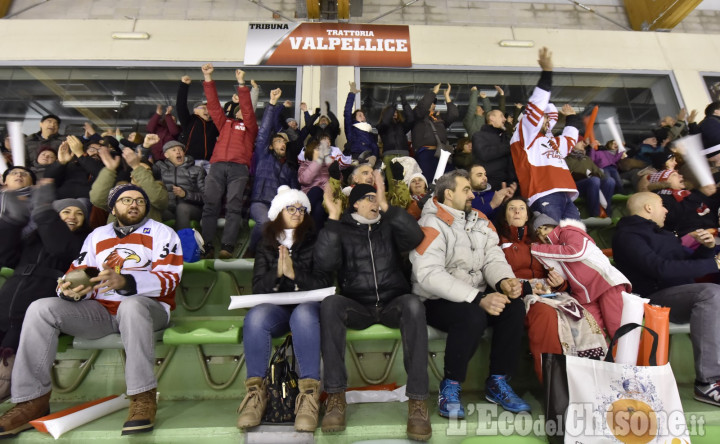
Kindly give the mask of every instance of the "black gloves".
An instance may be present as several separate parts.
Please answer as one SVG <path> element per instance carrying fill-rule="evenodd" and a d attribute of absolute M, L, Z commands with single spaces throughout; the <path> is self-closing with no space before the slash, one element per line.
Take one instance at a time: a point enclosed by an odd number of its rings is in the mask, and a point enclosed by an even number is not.
<path fill-rule="evenodd" d="M 391 161 L 390 163 L 390 167 L 393 179 L 395 180 L 399 180 L 400 181 L 404 179 L 404 169 L 403 165 L 399 162 L 395 162 Z"/>

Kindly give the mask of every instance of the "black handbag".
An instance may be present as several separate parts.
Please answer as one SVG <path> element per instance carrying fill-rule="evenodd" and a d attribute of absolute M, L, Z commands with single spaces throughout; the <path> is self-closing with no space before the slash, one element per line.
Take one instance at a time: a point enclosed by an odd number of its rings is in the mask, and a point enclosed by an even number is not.
<path fill-rule="evenodd" d="M 569 403 L 569 394 L 566 359 L 565 355 L 542 353 L 542 367 L 544 387 L 545 415 L 545 430 L 548 440 L 552 444 L 564 443 L 564 434 L 567 410 Z M 604 360 L 608 362 L 615 362 L 611 352 L 618 339 L 636 328 L 644 328 L 654 339 L 650 360 L 651 365 L 656 365 L 657 335 L 653 330 L 635 323 L 629 323 L 621 326 L 616 332 L 608 348 L 608 352 Z"/>
<path fill-rule="evenodd" d="M 292 342 L 292 335 L 288 335 L 286 339 L 273 355 L 265 376 L 265 380 L 267 388 L 268 400 L 263 419 L 264 422 L 275 423 L 293 422 L 295 418 L 295 400 L 299 393 L 298 381 L 298 377 L 295 371 L 295 360 Z"/>

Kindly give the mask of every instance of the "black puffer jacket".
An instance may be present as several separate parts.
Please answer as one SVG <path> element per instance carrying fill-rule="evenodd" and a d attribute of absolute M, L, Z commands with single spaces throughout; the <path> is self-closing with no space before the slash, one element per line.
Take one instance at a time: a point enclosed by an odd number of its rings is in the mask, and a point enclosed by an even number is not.
<path fill-rule="evenodd" d="M 205 183 L 206 173 L 203 167 L 195 166 L 193 157 L 186 156 L 183 164 L 177 167 L 168 159 L 154 163 L 153 167 L 156 177 L 160 176 L 161 180 L 168 191 L 169 202 L 168 209 L 172 211 L 176 208 L 178 201 L 185 201 L 197 205 L 203 205 L 203 196 L 205 188 Z M 186 193 L 185 198 L 180 198 L 173 193 L 173 186 L 177 186 L 183 189 Z"/>
<path fill-rule="evenodd" d="M 182 132 L 178 140 L 186 145 L 187 154 L 198 160 L 210 160 L 219 133 L 216 126 L 211 120 L 207 121 L 196 115 L 188 107 L 187 101 L 189 86 L 181 81 L 178 90 L 176 104 L 176 109 L 180 123 L 182 128 Z"/>
<path fill-rule="evenodd" d="M 349 212 L 344 213 L 340 221 L 330 220 L 326 221 L 324 229 L 319 233 L 315 251 L 315 264 L 318 269 L 329 272 L 337 271 L 340 294 L 368 305 L 385 304 L 396 297 L 411 292 L 410 285 L 403 272 L 400 252 L 411 250 L 422 242 L 424 235 L 416 221 L 405 210 L 391 205 L 377 223 L 370 225 L 358 223 Z"/>
<path fill-rule="evenodd" d="M 264 238 L 256 250 L 253 272 L 253 293 L 258 294 L 278 292 L 304 291 L 328 287 L 330 283 L 329 274 L 313 269 L 313 253 L 317 235 L 307 234 L 301 242 L 293 244 L 290 254 L 296 279 L 292 280 L 284 276 L 277 278 L 278 255 L 277 243 L 270 244 Z"/>
<path fill-rule="evenodd" d="M 400 151 L 400 154 L 408 155 L 408 147 L 407 132 L 412 129 L 414 121 L 414 116 L 413 111 L 407 100 L 403 99 L 402 101 L 404 122 L 398 122 L 394 120 L 394 109 L 390 109 L 386 110 L 376 127 L 383 143 L 383 154 L 387 154 L 391 151 Z"/>
<path fill-rule="evenodd" d="M 26 310 L 33 301 L 46 297 L 56 297 L 55 290 L 58 278 L 66 272 L 72 262 L 79 254 L 85 238 L 89 232 L 86 221 L 82 227 L 73 232 L 67 226 L 49 204 L 53 198 L 41 204 L 38 198 L 42 197 L 36 192 L 33 200 L 35 205 L 32 216 L 38 227 L 21 240 L 19 247 L 20 260 L 15 266 L 14 273 L 0 289 L 0 329 L 5 334 L 1 346 L 17 349 L 22 324 Z"/>
<path fill-rule="evenodd" d="M 93 183 L 98 176 L 103 167 L 103 163 L 98 159 L 83 155 L 79 158 L 74 157 L 69 163 L 63 164 L 58 161 L 48 166 L 45 171 L 44 177 L 54 179 L 56 188 L 56 193 L 57 199 L 74 198 L 89 198 L 89 194 Z"/>
<path fill-rule="evenodd" d="M 499 129 L 487 124 L 482 126 L 480 130 L 474 133 L 472 137 L 472 149 L 474 160 L 485 167 L 489 184 L 495 189 L 501 189 L 503 181 L 508 185 L 513 182 L 517 182 L 517 178 L 515 172 L 510 149 L 510 138 L 507 134 L 504 129 Z"/>
<path fill-rule="evenodd" d="M 459 111 L 454 102 L 447 103 L 447 111 L 443 119 L 436 116 L 436 120 L 431 120 L 429 114 L 430 107 L 436 97 L 432 90 L 428 90 L 417 104 L 413 111 L 414 123 L 412 130 L 412 144 L 416 153 L 421 147 L 428 146 L 436 146 L 437 142 L 432 127 L 434 126 L 438 137 L 440 141 L 446 144 L 448 143 L 447 129 L 451 124 L 459 119 Z"/>

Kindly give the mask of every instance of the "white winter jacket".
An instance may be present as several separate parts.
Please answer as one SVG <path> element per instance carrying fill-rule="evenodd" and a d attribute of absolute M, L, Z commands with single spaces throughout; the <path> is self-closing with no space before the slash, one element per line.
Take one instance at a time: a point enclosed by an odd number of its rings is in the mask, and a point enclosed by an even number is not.
<path fill-rule="evenodd" d="M 513 272 L 498 244 L 499 240 L 494 227 L 484 214 L 474 209 L 468 214 L 437 202 L 435 198 L 425 204 L 419 223 L 425 235 L 424 241 L 409 254 L 413 266 L 412 275 L 413 293 L 424 299 L 445 299 L 456 302 L 472 302 L 475 297 L 489 285 L 495 288 L 502 279 L 515 277 Z"/>

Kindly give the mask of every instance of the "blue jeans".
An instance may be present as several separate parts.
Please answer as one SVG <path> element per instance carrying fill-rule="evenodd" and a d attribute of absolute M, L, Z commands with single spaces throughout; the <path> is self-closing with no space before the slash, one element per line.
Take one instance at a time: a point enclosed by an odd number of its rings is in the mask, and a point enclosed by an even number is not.
<path fill-rule="evenodd" d="M 569 194 L 565 192 L 558 192 L 549 194 L 538 199 L 531 205 L 531 209 L 544 214 L 558 222 L 563 219 L 571 219 L 580 220 L 580 215 L 579 211 L 570 198 Z"/>
<path fill-rule="evenodd" d="M 309 302 L 294 306 L 283 306 L 271 304 L 262 304 L 251 308 L 245 318 L 243 329 L 243 340 L 246 358 L 247 377 L 264 377 L 270 360 L 272 351 L 271 338 L 277 338 L 290 331 L 293 336 L 293 349 L 298 365 L 299 378 L 320 379 L 320 302 Z"/>
<path fill-rule="evenodd" d="M 608 177 L 601 179 L 595 176 L 592 176 L 585 179 L 576 181 L 576 185 L 580 193 L 586 200 L 588 210 L 591 216 L 596 217 L 600 215 L 600 203 L 599 194 L 602 193 L 607 202 L 606 213 L 611 216 L 611 203 L 612 197 L 615 187 L 615 181 L 611 178 Z"/>
<path fill-rule="evenodd" d="M 604 167 L 603 170 L 605 174 L 606 178 L 612 178 L 615 182 L 615 186 L 614 193 L 621 194 L 623 193 L 623 182 L 619 174 L 617 167 L 613 165 L 609 165 L 611 166 Z"/>
<path fill-rule="evenodd" d="M 263 225 L 269 221 L 268 212 L 270 208 L 270 205 L 263 202 L 252 202 L 249 209 L 250 217 L 255 221 L 255 225 L 251 233 L 248 250 L 252 252 L 255 252 L 258 243 L 262 236 Z"/>
<path fill-rule="evenodd" d="M 432 183 L 440 159 L 435 157 L 436 150 L 432 150 L 422 147 L 415 152 L 415 158 L 421 170 L 423 175 L 427 179 L 428 184 Z"/>

